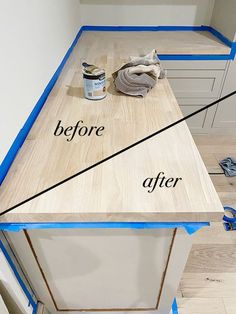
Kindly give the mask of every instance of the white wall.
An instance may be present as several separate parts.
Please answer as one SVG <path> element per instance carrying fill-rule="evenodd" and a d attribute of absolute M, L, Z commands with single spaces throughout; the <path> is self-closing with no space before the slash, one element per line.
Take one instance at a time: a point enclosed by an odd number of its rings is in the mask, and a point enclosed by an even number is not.
<path fill-rule="evenodd" d="M 215 6 L 213 11 L 211 25 L 218 30 L 228 38 L 232 41 L 236 41 L 236 1 L 234 0 L 216 0 L 215 2 Z"/>
<path fill-rule="evenodd" d="M 214 4 L 214 0 L 136 0 L 80 0 L 81 6 L 81 16 L 83 25 L 200 25 L 205 24 L 209 25 Z"/>
<path fill-rule="evenodd" d="M 79 18 L 79 0 L 0 0 L 0 73 L 0 164 L 16 136 L 57 68 L 75 37 L 80 27 Z"/>
<path fill-rule="evenodd" d="M 17 280 L 12 270 L 3 253 L 0 248 L 0 266 L 1 264 L 0 273 L 0 292 L 11 313 L 26 314 L 32 314 L 33 310 L 31 304 L 29 307 L 28 304 L 29 302 Z"/>

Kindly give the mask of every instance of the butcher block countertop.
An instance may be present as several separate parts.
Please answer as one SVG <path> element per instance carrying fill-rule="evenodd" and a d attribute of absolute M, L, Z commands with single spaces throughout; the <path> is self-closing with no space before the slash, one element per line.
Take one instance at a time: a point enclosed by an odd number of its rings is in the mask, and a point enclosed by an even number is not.
<path fill-rule="evenodd" d="M 84 32 L 67 63 L 63 71 L 11 167 L 7 176 L 0 188 L 0 213 L 9 208 L 126 147 L 181 118 L 182 114 L 167 79 L 159 80 L 155 88 L 144 98 L 136 98 L 123 95 L 115 91 L 111 78 L 111 73 L 119 68 L 126 60 L 128 56 L 148 53 L 153 47 L 154 32 L 150 33 L 146 48 L 134 32 L 128 41 L 127 33 L 118 33 L 114 38 L 109 32 Z M 186 123 L 183 122 L 149 139 L 36 198 L 0 217 L 0 222 L 114 222 L 118 221 L 173 222 L 197 222 L 222 220 L 223 208 L 191 135 Z M 98 101 L 84 100 L 81 64 L 84 60 L 101 66 L 106 69 L 108 93 L 105 99 Z M 103 135 L 75 136 L 70 142 L 65 135 L 53 136 L 59 120 L 64 127 L 74 126 L 80 120 L 84 121 L 80 126 L 104 126 Z M 175 187 L 157 186 L 151 194 L 143 185 L 144 179 L 156 177 L 161 172 L 168 178 L 180 178 Z M 124 40 L 117 41 L 116 36 L 120 38 L 123 34 Z"/>

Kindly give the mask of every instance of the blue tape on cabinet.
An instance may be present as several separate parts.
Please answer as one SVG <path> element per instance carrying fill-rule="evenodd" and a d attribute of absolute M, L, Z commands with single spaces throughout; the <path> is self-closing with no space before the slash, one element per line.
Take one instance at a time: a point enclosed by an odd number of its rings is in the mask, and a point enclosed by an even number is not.
<path fill-rule="evenodd" d="M 62 223 L 56 222 L 51 223 L 0 223 L 0 230 L 5 231 L 11 231 L 18 232 L 25 229 L 27 230 L 32 229 L 51 229 L 60 228 L 64 229 L 71 228 L 85 228 L 89 229 L 98 228 L 105 228 L 103 229 L 109 228 L 118 229 L 122 228 L 135 229 L 146 229 L 169 228 L 184 228 L 189 235 L 190 235 L 196 232 L 200 229 L 205 226 L 209 226 L 209 222 L 195 222 L 197 223 L 191 222 L 168 222 L 164 223 L 158 222 L 74 222 Z"/>
<path fill-rule="evenodd" d="M 172 314 L 178 314 L 178 309 L 176 299 L 175 299 L 172 306 Z"/>
<path fill-rule="evenodd" d="M 210 61 L 217 60 L 233 60 L 233 56 L 231 54 L 227 55 L 193 55 L 187 54 L 189 55 L 182 55 L 166 54 L 164 55 L 162 54 L 158 55 L 158 56 L 161 61 L 166 60 L 173 60 L 191 61 L 189 60 L 196 61 L 203 61 L 212 60 Z"/>
<path fill-rule="evenodd" d="M 0 248 L 2 251 L 13 272 L 24 293 L 29 301 L 29 303 L 32 307 L 33 309 L 33 313 L 31 314 L 35 314 L 37 313 L 37 309 L 38 305 L 37 302 L 35 302 L 32 296 L 28 290 L 26 286 L 20 276 L 13 262 L 4 245 L 0 239 Z"/>

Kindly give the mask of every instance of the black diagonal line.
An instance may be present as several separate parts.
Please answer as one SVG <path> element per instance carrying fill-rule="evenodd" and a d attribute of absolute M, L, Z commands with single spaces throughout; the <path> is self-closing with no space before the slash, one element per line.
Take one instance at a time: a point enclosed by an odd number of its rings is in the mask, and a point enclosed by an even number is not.
<path fill-rule="evenodd" d="M 138 141 L 128 146 L 109 156 L 88 167 L 61 181 L 36 194 L 11 207 L 3 211 L 0 215 L 1 216 L 34 199 L 65 183 L 82 174 L 113 158 L 136 146 L 153 137 L 159 134 L 192 117 L 209 108 L 230 97 L 231 97 L 236 94 L 236 90 L 232 92 L 215 101 L 184 117 L 176 121 L 157 131 Z"/>

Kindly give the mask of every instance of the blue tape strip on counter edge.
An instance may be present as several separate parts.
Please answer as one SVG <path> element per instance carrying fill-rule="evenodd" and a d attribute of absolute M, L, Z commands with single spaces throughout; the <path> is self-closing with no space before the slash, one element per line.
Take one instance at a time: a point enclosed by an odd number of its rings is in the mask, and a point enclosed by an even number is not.
<path fill-rule="evenodd" d="M 0 223 L 0 230 L 5 231 L 9 231 L 18 232 L 22 230 L 43 229 L 54 229 L 58 228 L 65 229 L 73 229 L 77 228 L 88 229 L 97 229 L 95 228 L 102 229 L 100 228 L 107 229 L 143 229 L 174 228 L 184 228 L 189 235 L 193 234 L 203 227 L 211 225 L 207 222 L 195 222 L 197 223 L 191 222 L 162 222 L 164 223 L 158 222 L 72 222 L 64 223 L 54 222 L 52 223 Z"/>
<path fill-rule="evenodd" d="M 33 309 L 33 310 L 32 314 L 36 314 L 37 312 L 38 307 L 38 303 L 34 301 L 34 300 L 32 296 L 28 290 L 22 279 L 19 274 L 13 262 L 4 245 L 0 239 L 0 248 L 2 251 L 5 257 L 13 272 L 17 280 L 23 291 L 29 302 L 29 305 L 31 305 Z"/>
<path fill-rule="evenodd" d="M 176 299 L 175 298 L 172 306 L 172 314 L 178 314 L 178 308 Z"/>
<path fill-rule="evenodd" d="M 19 150 L 23 144 L 29 132 L 40 112 L 48 97 L 60 74 L 73 49 L 78 41 L 83 31 L 207 31 L 211 33 L 221 41 L 228 46 L 231 47 L 231 53 L 227 55 L 180 55 L 160 54 L 159 57 L 162 60 L 224 60 L 233 60 L 236 54 L 236 42 L 232 42 L 218 31 L 213 28 L 209 26 L 201 25 L 203 26 L 92 26 L 86 25 L 81 27 L 75 39 L 66 54 L 62 61 L 57 70 L 50 81 L 44 91 L 27 120 L 15 139 L 3 161 L 0 166 L 0 186 L 5 178 Z"/>

